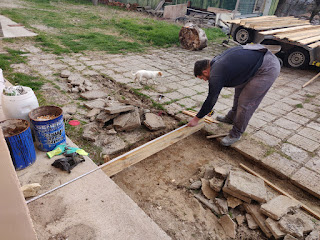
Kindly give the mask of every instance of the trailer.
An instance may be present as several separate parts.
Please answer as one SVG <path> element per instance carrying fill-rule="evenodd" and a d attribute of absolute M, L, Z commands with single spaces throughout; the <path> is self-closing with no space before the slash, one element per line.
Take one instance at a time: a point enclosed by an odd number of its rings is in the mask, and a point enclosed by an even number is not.
<path fill-rule="evenodd" d="M 260 17 L 237 19 L 227 21 L 230 25 L 230 29 L 229 33 L 235 41 L 243 45 L 249 43 L 259 43 L 267 45 L 274 45 L 279 47 L 279 52 L 275 54 L 280 58 L 284 65 L 293 68 L 304 68 L 310 65 L 320 66 L 320 25 L 311 25 L 308 20 L 303 20 L 293 17 L 262 16 Z"/>

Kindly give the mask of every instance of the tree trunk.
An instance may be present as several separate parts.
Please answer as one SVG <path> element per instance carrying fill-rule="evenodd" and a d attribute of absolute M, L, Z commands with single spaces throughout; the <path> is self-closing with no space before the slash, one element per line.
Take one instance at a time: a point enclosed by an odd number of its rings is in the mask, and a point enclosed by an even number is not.
<path fill-rule="evenodd" d="M 206 35 L 204 31 L 196 25 L 192 23 L 187 23 L 181 29 L 179 33 L 179 40 L 182 47 L 189 50 L 201 50 L 207 46 L 207 42 L 208 40 Z"/>

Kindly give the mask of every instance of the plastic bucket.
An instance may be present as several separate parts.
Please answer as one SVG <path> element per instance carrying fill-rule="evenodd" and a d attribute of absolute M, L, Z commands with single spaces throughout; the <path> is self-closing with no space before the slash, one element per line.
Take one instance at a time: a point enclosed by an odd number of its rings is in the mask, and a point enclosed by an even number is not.
<path fill-rule="evenodd" d="M 12 160 L 14 165 L 17 170 L 23 169 L 35 162 L 36 158 L 35 148 L 33 142 L 30 126 L 29 122 L 25 120 L 21 119 L 9 119 L 0 122 L 0 128 L 1 126 L 11 155 Z"/>
<path fill-rule="evenodd" d="M 15 96 L 9 96 L 2 94 L 2 104 L 3 112 L 6 118 L 9 119 L 22 119 L 29 120 L 28 115 L 30 111 L 40 106 L 37 99 L 32 89 L 28 87 L 22 87 L 28 92 L 26 93 L 21 95 Z"/>
<path fill-rule="evenodd" d="M 32 110 L 29 114 L 30 119 L 34 133 L 35 139 L 35 144 L 38 149 L 42 151 L 50 151 L 54 149 L 57 145 L 62 144 L 66 142 L 65 129 L 62 112 L 63 112 L 61 108 L 54 106 L 43 106 Z"/>

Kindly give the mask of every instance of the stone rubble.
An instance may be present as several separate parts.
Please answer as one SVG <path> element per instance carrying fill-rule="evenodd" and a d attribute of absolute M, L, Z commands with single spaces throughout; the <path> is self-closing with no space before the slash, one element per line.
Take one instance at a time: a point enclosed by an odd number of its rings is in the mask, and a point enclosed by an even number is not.
<path fill-rule="evenodd" d="M 300 207 L 300 204 L 296 201 L 286 196 L 282 195 L 278 196 L 266 203 L 261 205 L 261 212 L 266 215 L 275 220 L 278 220 L 283 216 L 289 212 L 292 212 Z"/>
<path fill-rule="evenodd" d="M 25 198 L 33 197 L 37 195 L 38 191 L 41 189 L 41 185 L 38 183 L 34 183 L 30 184 L 22 185 L 21 190 Z"/>
<path fill-rule="evenodd" d="M 146 113 L 145 116 L 145 121 L 144 119 L 143 123 L 149 130 L 154 131 L 166 128 L 166 126 L 162 118 L 160 118 L 162 117 L 152 113 Z"/>
<path fill-rule="evenodd" d="M 250 229 L 254 230 L 259 228 L 259 226 L 256 222 L 251 215 L 252 214 L 246 213 L 246 218 L 248 225 L 249 229 Z"/>
<path fill-rule="evenodd" d="M 285 236 L 286 234 L 285 232 L 281 231 L 280 227 L 279 226 L 278 221 L 273 220 L 272 218 L 268 218 L 265 223 L 266 223 L 266 225 L 272 233 L 272 235 L 273 235 L 275 239 L 279 239 Z"/>
<path fill-rule="evenodd" d="M 236 235 L 236 228 L 237 226 L 235 222 L 231 219 L 229 215 L 223 215 L 219 220 L 219 222 L 223 228 L 225 232 L 230 238 L 235 239 Z"/>

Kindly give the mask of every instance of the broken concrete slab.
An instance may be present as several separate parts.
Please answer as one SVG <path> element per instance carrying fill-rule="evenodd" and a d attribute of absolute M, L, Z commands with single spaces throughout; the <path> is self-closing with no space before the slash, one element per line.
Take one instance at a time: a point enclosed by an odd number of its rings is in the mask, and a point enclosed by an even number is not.
<path fill-rule="evenodd" d="M 64 78 L 68 78 L 71 74 L 72 73 L 68 70 L 64 70 L 60 73 L 60 77 Z"/>
<path fill-rule="evenodd" d="M 92 91 L 88 91 L 80 94 L 81 97 L 88 100 L 92 100 L 100 98 L 105 98 L 109 95 L 108 94 L 101 90 L 90 90 Z"/>
<path fill-rule="evenodd" d="M 211 201 L 213 200 L 209 200 L 204 197 L 203 196 L 199 194 L 195 194 L 194 197 L 196 198 L 207 207 L 215 214 L 217 215 L 219 214 L 219 210 L 216 205 Z"/>
<path fill-rule="evenodd" d="M 298 238 L 302 238 L 303 236 L 303 232 L 304 228 L 302 219 L 294 217 L 291 215 L 287 215 L 283 217 L 282 217 L 280 221 L 279 222 L 280 229 L 284 232 Z"/>
<path fill-rule="evenodd" d="M 230 171 L 231 167 L 232 166 L 217 166 L 215 167 L 214 168 L 215 175 L 216 174 L 220 176 L 225 179 L 225 177 L 226 179 Z"/>
<path fill-rule="evenodd" d="M 265 223 L 266 223 L 266 225 L 272 233 L 272 234 L 276 240 L 277 239 L 284 237 L 287 234 L 285 233 L 280 229 L 278 221 L 273 220 L 272 218 L 268 218 Z"/>
<path fill-rule="evenodd" d="M 126 112 L 131 111 L 135 109 L 135 107 L 131 105 L 114 105 L 110 106 L 106 108 L 105 109 L 106 112 L 110 114 L 114 114 Z"/>
<path fill-rule="evenodd" d="M 192 183 L 189 188 L 193 190 L 197 190 L 201 188 L 202 184 L 202 182 L 200 181 L 196 181 Z"/>
<path fill-rule="evenodd" d="M 224 179 L 217 177 L 214 176 L 214 177 L 209 180 L 210 186 L 214 191 L 219 192 L 220 192 L 223 186 L 225 179 Z"/>
<path fill-rule="evenodd" d="M 223 215 L 219 220 L 219 222 L 224 230 L 226 234 L 227 235 L 231 238 L 234 239 L 236 236 L 236 228 L 237 226 L 235 222 L 231 219 L 229 215 Z"/>
<path fill-rule="evenodd" d="M 99 129 L 97 124 L 93 123 L 89 123 L 91 124 L 86 125 L 84 128 L 82 136 L 85 140 L 91 141 L 95 142 L 98 136 L 98 129 Z"/>
<path fill-rule="evenodd" d="M 236 216 L 236 220 L 239 226 L 240 226 L 244 223 L 245 219 L 245 216 L 241 215 L 237 215 L 239 216 Z"/>
<path fill-rule="evenodd" d="M 104 108 L 106 103 L 104 99 L 94 99 L 96 100 L 89 101 L 84 103 L 84 106 L 90 109 L 92 109 L 97 108 L 95 109 L 100 109 Z"/>
<path fill-rule="evenodd" d="M 219 198 L 215 198 L 215 200 L 214 201 L 218 208 L 220 212 L 220 214 L 228 214 L 228 208 L 227 201 L 224 199 Z"/>
<path fill-rule="evenodd" d="M 118 133 L 117 132 L 114 128 L 112 128 L 108 130 L 107 129 L 106 134 L 110 135 L 114 135 Z"/>
<path fill-rule="evenodd" d="M 241 204 L 242 204 L 242 201 L 240 199 L 230 196 L 229 197 L 228 195 L 227 200 L 228 207 L 233 208 L 235 208 Z"/>
<path fill-rule="evenodd" d="M 249 229 L 250 229 L 254 230 L 259 228 L 259 226 L 256 222 L 251 215 L 252 214 L 246 213 L 246 218 Z"/>
<path fill-rule="evenodd" d="M 203 178 L 201 179 L 202 185 L 201 190 L 205 197 L 209 199 L 213 199 L 217 197 L 218 193 L 211 189 L 209 184 L 209 180 Z"/>
<path fill-rule="evenodd" d="M 246 197 L 263 203 L 266 202 L 267 196 L 265 185 L 264 181 L 261 179 L 251 174 L 241 171 L 237 171 L 231 170 L 225 184 L 229 190 L 236 193 Z"/>
<path fill-rule="evenodd" d="M 92 87 L 93 85 L 91 81 L 87 79 L 85 79 L 84 84 L 86 87 Z"/>
<path fill-rule="evenodd" d="M 261 212 L 271 218 L 275 220 L 278 220 L 283 216 L 289 212 L 291 212 L 299 208 L 300 208 L 300 206 L 299 202 L 288 197 L 283 195 L 279 195 L 268 202 L 264 204 L 261 205 Z"/>
<path fill-rule="evenodd" d="M 87 114 L 88 119 L 89 118 L 94 117 L 100 113 L 101 111 L 101 109 L 93 108 L 95 109 L 91 109 Z"/>
<path fill-rule="evenodd" d="M 105 123 L 119 116 L 119 114 L 116 114 L 112 115 L 107 113 L 103 111 L 102 111 L 96 116 L 96 120 L 99 122 Z"/>
<path fill-rule="evenodd" d="M 260 205 L 258 204 L 248 204 L 247 203 L 243 204 L 244 207 L 248 214 L 249 212 L 253 218 L 257 224 L 258 224 L 260 228 L 265 234 L 269 239 L 272 235 L 271 231 L 269 229 L 265 224 L 266 217 L 260 211 Z"/>
<path fill-rule="evenodd" d="M 251 199 L 247 197 L 241 195 L 229 189 L 226 185 L 226 183 L 225 183 L 222 190 L 223 190 L 224 193 L 228 193 L 227 194 L 242 200 L 243 201 L 247 203 L 251 203 Z"/>
<path fill-rule="evenodd" d="M 131 112 L 120 115 L 114 119 L 114 121 L 113 125 L 117 131 L 130 131 L 135 129 L 141 126 L 141 123 L 140 116 L 138 108 L 135 108 L 135 110 Z"/>
<path fill-rule="evenodd" d="M 284 238 L 283 240 L 298 240 L 298 239 L 289 234 L 287 234 Z"/>
<path fill-rule="evenodd" d="M 105 142 L 109 142 L 103 147 L 102 152 L 102 154 L 109 155 L 111 155 L 119 152 L 124 150 L 127 146 L 125 142 L 122 139 L 115 135 L 109 135 L 109 140 Z"/>
<path fill-rule="evenodd" d="M 77 111 L 77 107 L 75 106 L 64 106 L 63 108 L 62 106 L 63 114 L 66 113 L 72 115 L 76 113 Z"/>
<path fill-rule="evenodd" d="M 144 125 L 149 129 L 153 131 L 154 131 L 166 128 L 166 126 L 161 116 L 155 115 L 157 114 L 150 113 L 146 113 L 145 116 L 145 120 L 143 122 Z"/>
<path fill-rule="evenodd" d="M 320 238 L 320 236 L 319 231 L 315 230 L 311 232 L 305 239 L 306 240 L 319 240 Z"/>
<path fill-rule="evenodd" d="M 21 187 L 21 190 L 25 198 L 33 197 L 37 195 L 38 191 L 41 189 L 41 185 L 38 183 L 33 183 L 31 184 L 27 184 Z"/>
<path fill-rule="evenodd" d="M 313 221 L 312 221 L 313 219 L 307 214 L 303 211 L 301 210 L 299 210 L 291 216 L 301 219 L 303 222 L 303 228 L 304 226 L 303 234 L 308 233 L 314 230 L 315 226 Z"/>
<path fill-rule="evenodd" d="M 83 84 L 85 80 L 80 74 L 71 74 L 68 78 L 68 82 L 73 85 L 75 86 L 79 86 Z"/>

